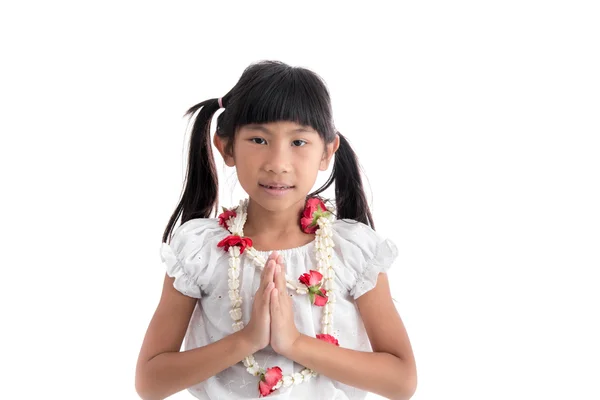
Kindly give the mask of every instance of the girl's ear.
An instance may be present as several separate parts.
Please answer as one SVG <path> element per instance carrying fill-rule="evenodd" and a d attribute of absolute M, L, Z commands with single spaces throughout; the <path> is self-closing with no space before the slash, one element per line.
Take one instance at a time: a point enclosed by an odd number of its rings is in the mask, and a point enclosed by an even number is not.
<path fill-rule="evenodd" d="M 226 165 L 230 167 L 236 166 L 235 165 L 235 161 L 233 157 L 229 155 L 226 154 L 225 149 L 227 142 L 227 141 L 223 139 L 215 133 L 213 140 L 213 142 L 215 146 L 216 147 L 223 158 Z"/>
<path fill-rule="evenodd" d="M 334 141 L 331 143 L 326 145 L 326 150 L 320 164 L 320 170 L 323 171 L 327 170 L 330 163 L 331 159 L 336 151 L 338 150 L 340 142 L 339 135 L 336 134 Z"/>

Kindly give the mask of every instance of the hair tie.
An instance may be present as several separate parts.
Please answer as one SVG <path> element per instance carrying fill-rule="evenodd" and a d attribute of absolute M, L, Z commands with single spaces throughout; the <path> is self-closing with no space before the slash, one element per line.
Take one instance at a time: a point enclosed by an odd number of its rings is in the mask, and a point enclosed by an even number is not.
<path fill-rule="evenodd" d="M 218 98 L 219 109 L 220 108 L 224 108 L 222 102 L 222 98 Z"/>

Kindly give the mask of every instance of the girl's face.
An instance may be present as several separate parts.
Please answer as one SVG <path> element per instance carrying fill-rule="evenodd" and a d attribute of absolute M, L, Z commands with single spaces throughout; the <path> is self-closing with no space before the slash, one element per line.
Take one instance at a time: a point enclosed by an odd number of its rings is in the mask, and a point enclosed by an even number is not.
<path fill-rule="evenodd" d="M 238 179 L 242 187 L 250 197 L 264 208 L 271 211 L 285 210 L 299 203 L 304 204 L 305 198 L 314 185 L 319 171 L 325 171 L 334 153 L 339 145 L 339 137 L 332 143 L 326 146 L 317 131 L 310 127 L 287 121 L 245 125 L 237 130 L 233 147 L 233 155 L 224 154 L 224 142 L 215 134 L 215 144 L 223 156 L 226 165 L 236 167 Z"/>

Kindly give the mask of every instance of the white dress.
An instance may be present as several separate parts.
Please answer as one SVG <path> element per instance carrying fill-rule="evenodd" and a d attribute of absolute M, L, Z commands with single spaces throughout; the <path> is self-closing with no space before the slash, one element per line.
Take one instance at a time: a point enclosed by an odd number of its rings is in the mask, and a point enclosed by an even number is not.
<path fill-rule="evenodd" d="M 161 257 L 169 276 L 175 277 L 174 287 L 183 294 L 198 300 L 185 336 L 185 351 L 209 344 L 233 333 L 232 320 L 229 313 L 231 306 L 228 290 L 228 253 L 216 244 L 230 234 L 215 218 L 198 218 L 187 221 L 174 230 L 170 246 L 162 242 Z M 379 272 L 386 272 L 397 256 L 397 249 L 393 242 L 382 237 L 365 224 L 347 219 L 333 221 L 334 256 L 333 261 L 337 294 L 336 304 L 333 315 L 333 335 L 338 339 L 340 347 L 364 351 L 373 351 L 354 300 L 375 287 Z M 250 375 L 241 361 L 187 390 L 198 399 L 212 400 L 259 399 L 258 387 L 259 377 Z M 365 399 L 367 392 L 318 374 L 307 381 L 288 387 L 282 387 L 265 397 L 273 399 L 306 399 L 351 400 Z M 308 295 L 300 295 L 288 288 L 288 294 L 292 294 L 295 325 L 299 332 L 312 337 L 321 332 L 322 307 L 311 305 Z M 239 277 L 244 327 L 249 323 L 253 297 L 259 286 L 261 272 L 249 259 L 242 254 Z M 277 251 L 284 256 L 287 277 L 297 277 L 316 268 L 314 241 L 300 247 Z M 255 359 L 263 369 L 279 365 L 284 376 L 300 371 L 305 367 L 274 352 L 272 347 L 268 346 L 254 354 Z M 258 251 L 266 259 L 271 251 Z"/>

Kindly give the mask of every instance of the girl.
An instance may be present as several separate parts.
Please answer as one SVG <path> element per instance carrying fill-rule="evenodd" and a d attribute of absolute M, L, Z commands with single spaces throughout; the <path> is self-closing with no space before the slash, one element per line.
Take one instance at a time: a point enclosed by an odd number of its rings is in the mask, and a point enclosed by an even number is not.
<path fill-rule="evenodd" d="M 314 72 L 271 60 L 249 65 L 234 88 L 222 98 L 206 100 L 190 108 L 185 115 L 197 114 L 191 134 L 187 176 L 183 195 L 164 232 L 161 254 L 166 270 L 161 299 L 148 328 L 137 362 L 135 386 L 142 399 L 163 399 L 186 388 L 198 399 L 255 399 L 265 396 L 280 399 L 364 399 L 368 391 L 393 399 L 410 399 L 416 389 L 416 367 L 409 339 L 391 298 L 386 272 L 398 255 L 394 243 L 377 235 L 362 185 L 357 159 L 347 140 L 334 128 L 328 89 Z M 236 168 L 237 177 L 248 198 L 237 206 L 226 209 L 216 218 L 209 217 L 218 205 L 218 185 L 210 138 L 211 117 L 220 108 L 226 109 L 218 116 L 214 143 L 227 166 Z M 335 152 L 333 172 L 325 185 L 309 195 L 319 172 L 326 171 Z M 317 195 L 326 189 L 335 182 L 335 207 L 326 205 Z M 182 222 L 168 238 L 179 215 Z M 180 350 L 185 337 L 185 352 Z"/>

